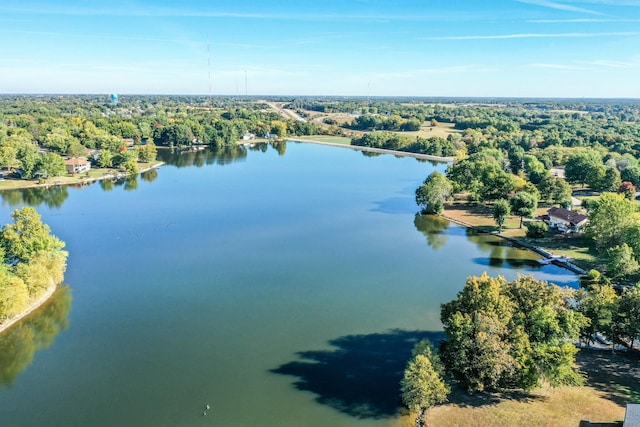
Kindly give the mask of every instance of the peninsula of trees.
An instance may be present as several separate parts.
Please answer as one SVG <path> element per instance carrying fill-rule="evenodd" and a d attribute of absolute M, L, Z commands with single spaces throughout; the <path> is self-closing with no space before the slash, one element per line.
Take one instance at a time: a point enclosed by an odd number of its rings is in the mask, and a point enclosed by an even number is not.
<path fill-rule="evenodd" d="M 67 252 L 63 250 L 65 243 L 50 233 L 50 228 L 41 222 L 41 218 L 34 208 L 26 207 L 15 211 L 11 215 L 13 223 L 6 225 L 0 229 L 0 293 L 0 325 L 23 312 L 39 301 L 44 295 L 52 293 L 53 289 L 62 282 L 66 266 Z"/>

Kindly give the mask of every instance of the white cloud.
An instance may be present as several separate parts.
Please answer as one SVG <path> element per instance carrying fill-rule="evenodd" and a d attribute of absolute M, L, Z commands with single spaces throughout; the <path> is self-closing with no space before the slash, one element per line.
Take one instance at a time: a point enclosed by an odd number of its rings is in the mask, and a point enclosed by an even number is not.
<path fill-rule="evenodd" d="M 601 67 L 609 68 L 613 68 L 624 69 L 636 67 L 638 64 L 631 62 L 627 62 L 607 60 L 595 60 L 597 61 L 584 62 L 584 64 Z"/>
<path fill-rule="evenodd" d="M 489 13 L 475 13 L 462 11 L 419 14 L 365 13 L 257 13 L 211 10 L 199 10 L 184 8 L 156 7 L 155 6 L 141 7 L 47 7 L 38 6 L 28 7 L 0 5 L 0 10 L 8 13 L 30 15 L 100 16 L 154 17 L 226 18 L 237 19 L 318 21 L 348 21 L 359 20 L 387 22 L 392 21 L 460 21 L 488 19 Z"/>
<path fill-rule="evenodd" d="M 516 0 L 517 2 L 539 6 L 554 9 L 587 14 L 596 15 L 604 15 L 602 13 L 588 9 L 573 6 L 561 3 L 544 0 Z"/>

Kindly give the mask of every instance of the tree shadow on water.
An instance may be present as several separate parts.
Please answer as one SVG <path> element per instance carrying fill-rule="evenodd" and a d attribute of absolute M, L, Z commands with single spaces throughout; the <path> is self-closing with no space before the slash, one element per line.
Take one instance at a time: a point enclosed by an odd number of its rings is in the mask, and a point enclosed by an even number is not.
<path fill-rule="evenodd" d="M 316 401 L 359 419 L 377 419 L 393 417 L 401 413 L 403 408 L 400 398 L 400 381 L 414 345 L 424 339 L 429 339 L 435 346 L 444 336 L 442 332 L 408 331 L 395 329 L 385 333 L 343 336 L 328 342 L 336 349 L 298 352 L 299 360 L 292 361 L 270 371 L 274 373 L 293 376 L 299 379 L 293 383 L 298 390 L 313 392 L 316 396 Z"/>

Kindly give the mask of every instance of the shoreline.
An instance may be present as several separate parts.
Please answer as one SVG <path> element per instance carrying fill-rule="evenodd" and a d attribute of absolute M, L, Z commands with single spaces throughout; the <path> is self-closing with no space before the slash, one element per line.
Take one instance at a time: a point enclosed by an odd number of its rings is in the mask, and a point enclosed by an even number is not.
<path fill-rule="evenodd" d="M 392 150 L 376 148 L 372 147 L 358 146 L 321 141 L 287 137 L 286 140 L 288 141 L 310 143 L 329 146 L 347 148 L 358 151 L 363 151 L 384 154 L 390 154 L 405 157 L 412 157 L 417 159 L 441 162 L 453 162 L 456 157 L 446 157 L 401 151 Z"/>
<path fill-rule="evenodd" d="M 44 188 L 56 186 L 61 186 L 82 184 L 86 184 L 108 179 L 118 178 L 118 175 L 107 173 L 102 176 L 96 177 L 90 177 L 71 182 L 51 181 L 52 182 L 39 183 L 33 180 L 25 181 L 27 180 L 4 180 L 7 181 L 20 182 L 20 185 L 4 188 L 0 188 L 0 192 L 4 191 L 25 189 L 28 188 Z M 154 169 L 158 168 L 165 164 L 164 162 L 156 162 L 136 172 L 136 175 Z M 133 175 L 122 174 L 122 177 Z"/>
<path fill-rule="evenodd" d="M 0 324 L 0 335 L 2 334 L 17 323 L 28 316 L 39 308 L 47 302 L 53 295 L 58 288 L 58 284 L 50 287 L 39 297 L 29 305 L 26 309 L 19 313 L 15 316 L 11 318 L 7 319 Z"/>
<path fill-rule="evenodd" d="M 475 231 L 479 233 L 493 235 L 508 241 L 517 246 L 529 250 L 538 254 L 549 260 L 559 267 L 564 268 L 574 273 L 574 274 L 583 275 L 588 274 L 585 270 L 568 261 L 561 261 L 555 258 L 555 255 L 543 248 L 533 246 L 514 238 L 506 236 L 500 233 L 495 233 L 484 231 L 473 225 L 446 215 L 441 214 L 436 216 L 438 216 L 456 224 Z"/>
<path fill-rule="evenodd" d="M 585 270 L 570 262 L 557 260 L 554 254 L 540 247 L 530 245 L 520 240 L 497 233 L 486 232 L 471 224 L 443 214 L 437 216 L 474 231 L 481 233 L 493 235 L 508 241 L 517 246 L 536 253 L 549 260 L 560 267 L 568 270 L 577 275 L 584 275 L 588 273 Z M 297 142 L 307 142 L 327 146 L 348 148 L 360 151 L 366 151 L 384 154 L 391 154 L 395 155 L 442 162 L 452 162 L 456 159 L 453 157 L 444 157 L 421 154 L 368 147 L 357 146 L 335 143 L 295 138 L 287 138 L 287 140 Z"/>

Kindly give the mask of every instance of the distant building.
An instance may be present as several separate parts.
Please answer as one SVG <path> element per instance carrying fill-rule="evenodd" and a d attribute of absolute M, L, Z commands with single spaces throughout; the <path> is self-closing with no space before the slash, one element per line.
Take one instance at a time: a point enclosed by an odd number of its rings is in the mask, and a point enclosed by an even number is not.
<path fill-rule="evenodd" d="M 84 172 L 90 170 L 91 164 L 86 157 L 75 157 L 65 161 L 66 171 L 71 174 L 76 174 Z"/>
<path fill-rule="evenodd" d="M 588 216 L 562 208 L 553 207 L 547 211 L 548 220 L 548 224 L 550 228 L 563 232 L 581 232 L 588 221 Z"/>

